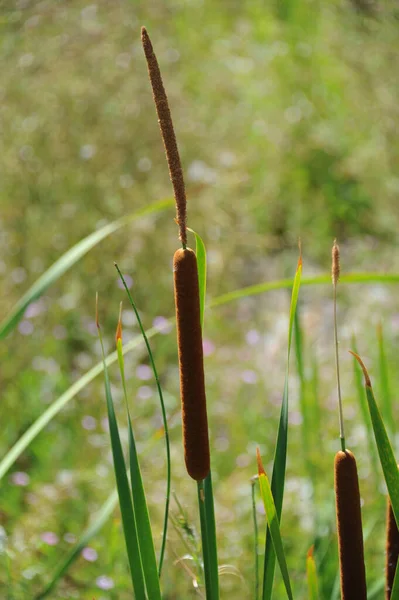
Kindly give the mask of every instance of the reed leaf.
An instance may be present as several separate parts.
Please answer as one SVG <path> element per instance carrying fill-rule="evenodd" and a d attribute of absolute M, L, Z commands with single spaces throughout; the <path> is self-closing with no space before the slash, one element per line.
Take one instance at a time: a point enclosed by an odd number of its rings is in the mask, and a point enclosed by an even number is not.
<path fill-rule="evenodd" d="M 137 600 L 146 600 L 145 584 L 136 520 L 129 485 L 120 437 L 112 398 L 107 365 L 106 364 L 100 329 L 98 326 L 99 336 L 103 355 L 105 388 L 107 409 L 115 476 L 116 480 L 124 534 L 134 593 Z"/>
<path fill-rule="evenodd" d="M 296 272 L 293 283 L 291 281 L 292 289 L 289 322 L 286 374 L 278 431 L 272 477 L 271 489 L 276 508 L 277 517 L 280 523 L 281 517 L 284 492 L 288 434 L 288 394 L 289 366 L 294 321 L 301 282 L 302 266 L 302 257 L 300 256 L 298 263 Z M 273 547 L 269 528 L 267 529 L 263 579 L 263 589 L 262 596 L 263 600 L 270 600 L 272 592 L 276 557 Z"/>
<path fill-rule="evenodd" d="M 308 600 L 318 600 L 319 598 L 318 586 L 316 565 L 313 554 L 313 545 L 309 550 L 307 554 L 306 565 L 307 580 L 308 588 Z"/>
<path fill-rule="evenodd" d="M 206 250 L 205 245 L 201 237 L 195 231 L 188 227 L 187 230 L 194 234 L 196 242 L 196 250 L 195 250 L 197 261 L 198 275 L 200 295 L 200 315 L 202 328 L 203 328 L 204 322 L 205 301 L 206 297 L 206 279 L 207 273 L 206 254 Z"/>
<path fill-rule="evenodd" d="M 173 205 L 173 201 L 168 199 L 157 202 L 108 224 L 84 238 L 72 247 L 45 271 L 28 290 L 17 302 L 11 310 L 7 317 L 0 323 L 0 340 L 13 330 L 20 320 L 28 307 L 31 303 L 41 297 L 43 293 L 88 252 L 104 239 L 124 226 L 139 218 L 159 212 Z"/>
<path fill-rule="evenodd" d="M 269 481 L 263 467 L 259 450 L 257 447 L 258 473 L 261 497 L 263 502 L 268 523 L 270 534 L 274 549 L 275 554 L 277 558 L 288 597 L 291 600 L 293 599 L 290 580 L 281 536 L 278 517 Z"/>

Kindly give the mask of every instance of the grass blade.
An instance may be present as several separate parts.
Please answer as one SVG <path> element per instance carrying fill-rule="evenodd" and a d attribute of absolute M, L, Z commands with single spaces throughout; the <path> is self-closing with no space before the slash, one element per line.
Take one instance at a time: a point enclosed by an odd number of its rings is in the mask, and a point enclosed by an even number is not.
<path fill-rule="evenodd" d="M 206 249 L 203 241 L 201 237 L 195 231 L 188 227 L 187 230 L 194 234 L 196 241 L 196 253 L 198 273 L 199 286 L 200 296 L 200 306 L 201 324 L 203 328 L 204 320 L 205 303 L 206 293 L 206 274 L 207 270 L 206 259 Z"/>
<path fill-rule="evenodd" d="M 389 434 L 394 438 L 395 436 L 395 423 L 392 410 L 392 399 L 389 380 L 387 359 L 386 356 L 383 330 L 381 322 L 377 327 L 377 334 L 379 357 L 379 372 L 381 387 L 382 414 L 384 421 L 387 425 Z"/>
<path fill-rule="evenodd" d="M 257 447 L 257 456 L 260 491 L 269 527 L 270 534 L 274 549 L 280 568 L 287 594 L 288 598 L 291 600 L 293 598 L 288 570 L 280 532 L 279 522 L 269 481 L 263 467 L 259 450 Z"/>
<path fill-rule="evenodd" d="M 140 550 L 144 578 L 149 599 L 161 600 L 161 594 L 154 545 L 145 492 L 140 469 L 134 435 L 131 422 L 131 418 L 128 403 L 122 347 L 122 337 L 121 315 L 118 324 L 117 337 L 117 347 L 118 359 L 127 413 L 128 423 L 129 445 L 129 459 L 131 479 L 131 485 L 133 505 L 133 510 L 136 522 L 138 542 Z"/>
<path fill-rule="evenodd" d="M 308 589 L 308 600 L 318 600 L 319 596 L 318 589 L 317 573 L 316 566 L 313 554 L 314 547 L 312 546 L 309 550 L 307 556 L 306 562 L 306 566 Z"/>
<path fill-rule="evenodd" d="M 22 453 L 37 436 L 51 421 L 72 399 L 104 370 L 104 363 L 101 361 L 91 369 L 71 386 L 48 407 L 25 432 L 11 448 L 0 462 L 0 481 Z M 124 355 L 140 346 L 144 342 L 141 335 L 133 339 L 123 348 Z M 117 352 L 115 351 L 106 358 L 105 363 L 107 367 L 117 361 Z M 154 337 L 158 332 L 158 328 L 151 328 L 146 334 L 148 339 Z"/>
<path fill-rule="evenodd" d="M 77 262 L 91 249 L 104 239 L 122 227 L 141 217 L 147 216 L 163 210 L 168 207 L 173 205 L 173 200 L 162 200 L 106 225 L 97 231 L 93 232 L 76 244 L 65 253 L 42 274 L 39 278 L 18 301 L 14 306 L 9 314 L 0 324 L 0 340 L 13 330 L 20 320 L 29 304 L 36 300 L 56 281 Z"/>
<path fill-rule="evenodd" d="M 164 517 L 163 532 L 158 569 L 159 579 L 161 576 L 163 563 L 166 544 L 169 512 L 171 489 L 171 458 L 169 432 L 165 406 L 162 389 L 151 348 L 148 341 L 150 336 L 145 332 L 138 310 L 124 278 L 117 264 L 115 263 L 116 268 L 127 293 L 129 301 L 133 309 L 140 328 L 141 334 L 147 350 L 151 366 L 156 383 L 161 408 L 163 424 L 165 436 L 166 462 L 167 466 L 166 485 L 166 493 Z"/>
<path fill-rule="evenodd" d="M 254 561 L 255 581 L 254 596 L 254 600 L 258 600 L 259 596 L 259 556 L 258 533 L 258 527 L 256 506 L 255 491 L 255 486 L 257 478 L 255 475 L 251 480 L 251 496 L 252 512 L 254 531 Z"/>
<path fill-rule="evenodd" d="M 114 468 L 120 506 L 127 553 L 136 600 L 146 600 L 145 587 L 141 556 L 135 517 L 126 469 L 113 402 L 111 392 L 108 370 L 105 360 L 105 356 L 102 342 L 102 338 L 97 318 L 97 324 L 103 355 L 106 400 Z"/>
<path fill-rule="evenodd" d="M 351 353 L 359 363 L 362 369 L 364 375 L 368 406 L 370 414 L 379 456 L 392 508 L 397 525 L 399 522 L 399 472 L 394 454 L 387 433 L 385 426 L 376 402 L 368 373 L 366 368 L 360 356 L 351 351 Z M 398 569 L 396 572 L 391 594 L 391 598 L 399 598 L 399 584 Z"/>
<path fill-rule="evenodd" d="M 279 521 L 281 520 L 282 506 L 283 502 L 285 478 L 288 432 L 288 394 L 289 362 L 291 347 L 293 329 L 299 290 L 301 284 L 302 264 L 302 258 L 300 255 L 296 272 L 292 286 L 292 291 L 289 322 L 287 357 L 287 364 L 283 396 L 274 461 L 272 478 L 271 489 L 275 504 L 277 516 Z M 269 527 L 268 527 L 266 538 L 263 581 L 263 589 L 262 596 L 263 600 L 270 600 L 272 592 L 276 557 L 272 543 Z"/>

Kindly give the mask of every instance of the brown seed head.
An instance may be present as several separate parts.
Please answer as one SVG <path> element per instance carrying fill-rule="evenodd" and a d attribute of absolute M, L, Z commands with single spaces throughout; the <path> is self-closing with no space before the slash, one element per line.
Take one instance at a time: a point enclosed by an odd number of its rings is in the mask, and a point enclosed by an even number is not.
<path fill-rule="evenodd" d="M 334 286 L 338 283 L 340 274 L 340 251 L 336 239 L 335 239 L 333 244 L 332 251 L 332 281 Z"/>
<path fill-rule="evenodd" d="M 359 486 L 355 456 L 349 451 L 338 451 L 335 457 L 334 470 L 334 480 L 336 499 L 336 510 L 340 566 L 341 594 L 342 600 L 366 600 L 367 596 L 362 527 Z"/>
<path fill-rule="evenodd" d="M 173 260 L 174 282 L 177 329 L 180 381 L 180 391 L 182 407 L 183 439 L 186 468 L 190 476 L 197 481 L 203 479 L 208 475 L 210 468 L 210 458 L 203 361 L 202 332 L 201 328 L 198 275 L 196 256 L 192 249 L 187 248 L 176 250 Z"/>
<path fill-rule="evenodd" d="M 155 104 L 162 136 L 165 148 L 171 181 L 173 186 L 176 205 L 177 220 L 179 227 L 181 241 L 184 247 L 187 243 L 186 222 L 186 195 L 183 174 L 171 115 L 167 97 L 163 83 L 157 59 L 153 50 L 152 44 L 145 27 L 142 27 L 141 33 L 142 43 L 147 62 L 149 75 L 152 87 Z"/>

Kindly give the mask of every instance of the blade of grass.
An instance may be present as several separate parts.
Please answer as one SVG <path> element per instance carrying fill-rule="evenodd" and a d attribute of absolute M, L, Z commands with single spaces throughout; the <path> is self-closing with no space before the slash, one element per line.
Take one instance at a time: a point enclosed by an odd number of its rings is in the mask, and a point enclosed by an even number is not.
<path fill-rule="evenodd" d="M 354 356 L 353 361 L 353 368 L 355 381 L 359 403 L 367 437 L 367 442 L 371 464 L 375 479 L 377 482 L 379 479 L 379 474 L 376 450 L 373 439 L 373 432 L 371 420 L 368 407 L 367 398 L 363 384 L 362 377 L 362 372 L 358 362 Z M 357 345 L 355 336 L 353 334 L 352 339 L 352 346 L 354 351 L 357 355 Z"/>
<path fill-rule="evenodd" d="M 212 594 L 211 599 L 218 600 L 219 596 L 219 579 L 218 562 L 217 549 L 216 526 L 216 522 L 214 508 L 214 502 L 211 470 L 204 481 L 205 501 L 205 513 L 207 524 L 206 534 L 207 533 L 209 557 L 209 568 L 211 572 L 212 588 Z"/>
<path fill-rule="evenodd" d="M 380 461 L 388 491 L 393 513 L 397 524 L 399 523 L 399 472 L 394 454 L 387 433 L 386 429 L 375 399 L 369 375 L 365 366 L 360 356 L 355 353 L 350 351 L 359 363 L 362 369 L 364 375 L 368 406 L 373 428 Z M 399 583 L 398 570 L 396 570 L 394 582 L 391 593 L 391 598 L 399 598 Z"/>
<path fill-rule="evenodd" d="M 279 521 L 269 481 L 263 467 L 260 454 L 258 447 L 257 450 L 258 474 L 261 495 L 264 506 L 269 528 L 270 534 L 274 549 L 281 572 L 288 597 L 291 600 L 293 599 L 290 580 L 279 526 Z"/>
<path fill-rule="evenodd" d="M 194 234 L 196 242 L 196 253 L 198 273 L 199 286 L 200 294 L 200 314 L 201 324 L 203 328 L 204 322 L 205 301 L 206 295 L 206 271 L 207 267 L 206 262 L 206 249 L 203 241 L 201 237 L 193 230 L 191 228 L 187 228 L 187 230 Z"/>
<path fill-rule="evenodd" d="M 104 371 L 104 363 L 101 361 L 91 369 L 71 386 L 48 407 L 25 432 L 11 448 L 0 462 L 0 481 L 22 453 L 36 437 L 69 402 L 96 377 Z M 144 342 L 141 334 L 129 342 L 123 349 L 124 355 L 140 346 Z M 117 352 L 115 351 L 106 358 L 106 366 L 108 367 L 117 360 Z M 149 339 L 155 336 L 158 332 L 158 328 L 153 328 L 147 331 L 147 338 Z"/>
<path fill-rule="evenodd" d="M 286 288 L 292 287 L 292 279 L 283 279 L 270 282 L 265 282 L 238 289 L 227 293 L 215 298 L 209 302 L 208 307 L 212 308 L 229 303 L 233 301 L 271 291 Z M 364 283 L 378 283 L 395 284 L 399 283 L 399 274 L 394 273 L 390 274 L 372 273 L 354 273 L 340 276 L 340 284 L 349 283 L 349 284 Z M 331 285 L 331 274 L 304 278 L 300 281 L 302 286 L 327 284 Z"/>
<path fill-rule="evenodd" d="M 151 366 L 156 383 L 161 409 L 165 438 L 166 462 L 167 467 L 166 482 L 166 492 L 164 516 L 163 533 L 159 561 L 158 571 L 159 579 L 161 576 L 163 563 L 166 544 L 168 523 L 171 488 L 171 462 L 170 443 L 169 432 L 166 414 L 166 410 L 163 395 L 162 388 L 149 342 L 149 335 L 145 332 L 137 307 L 129 290 L 125 280 L 117 264 L 115 263 L 116 268 L 127 293 L 129 301 L 133 309 L 138 322 L 142 337 L 145 343 Z"/>
<path fill-rule="evenodd" d="M 384 421 L 387 425 L 388 431 L 394 440 L 396 431 L 392 408 L 392 399 L 389 380 L 387 359 L 386 357 L 384 336 L 382 324 L 380 322 L 377 328 L 377 334 L 379 358 L 379 377 L 381 388 L 380 390 L 382 403 L 382 414 Z"/>
<path fill-rule="evenodd" d="M 258 600 L 259 596 L 259 555 L 258 532 L 258 527 L 256 506 L 255 489 L 255 485 L 258 478 L 259 477 L 255 476 L 251 479 L 251 496 L 252 512 L 254 531 L 254 561 L 255 581 L 254 596 L 254 600 Z"/>
<path fill-rule="evenodd" d="M 129 448 L 129 457 L 133 506 L 137 529 L 137 534 L 142 564 L 144 578 L 149 599 L 161 600 L 161 593 L 155 551 L 150 520 L 137 452 L 137 451 L 128 403 L 122 347 L 122 336 L 121 315 L 119 321 L 117 335 L 117 346 L 118 360 L 125 402 L 128 422 Z"/>
<path fill-rule="evenodd" d="M 307 579 L 308 589 L 308 600 L 318 600 L 319 596 L 318 589 L 317 573 L 316 566 L 313 554 L 314 547 L 312 546 L 309 550 L 307 555 L 306 564 Z"/>
<path fill-rule="evenodd" d="M 139 218 L 159 212 L 173 205 L 173 201 L 168 199 L 156 202 L 146 207 L 106 225 L 102 228 L 92 233 L 81 240 L 60 257 L 57 261 L 50 266 L 16 303 L 6 318 L 0 324 L 0 340 L 13 330 L 20 320 L 29 304 L 36 300 L 56 281 L 88 252 L 101 241 L 122 227 Z"/>
<path fill-rule="evenodd" d="M 289 370 L 289 363 L 295 315 L 300 285 L 301 285 L 302 263 L 302 258 L 300 255 L 296 272 L 292 286 L 292 290 L 289 323 L 287 355 L 287 363 L 282 404 L 279 423 L 272 477 L 271 489 L 275 504 L 278 520 L 281 521 L 282 506 L 283 502 L 285 478 L 288 432 L 288 392 Z M 272 542 L 269 528 L 267 528 L 263 580 L 263 589 L 262 596 L 263 600 L 270 600 L 272 591 L 276 558 Z"/>
<path fill-rule="evenodd" d="M 112 397 L 107 365 L 106 364 L 101 332 L 98 321 L 98 316 L 96 316 L 96 320 L 103 357 L 105 388 L 108 417 L 115 476 L 116 480 L 126 546 L 132 581 L 134 591 L 136 600 L 146 600 L 145 584 L 136 522 L 126 469 Z"/>

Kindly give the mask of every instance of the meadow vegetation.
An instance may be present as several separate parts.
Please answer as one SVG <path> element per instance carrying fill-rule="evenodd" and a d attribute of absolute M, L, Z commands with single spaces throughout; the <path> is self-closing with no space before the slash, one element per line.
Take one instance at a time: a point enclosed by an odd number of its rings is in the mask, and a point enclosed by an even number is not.
<path fill-rule="evenodd" d="M 99 292 L 102 332 L 106 353 L 113 351 L 121 299 L 124 346 L 140 342 L 125 357 L 126 389 L 158 555 L 163 525 L 166 465 L 162 417 L 151 367 L 138 324 L 113 263 L 116 259 L 135 300 L 145 329 L 152 331 L 150 340 L 164 394 L 171 446 L 173 499 L 161 588 L 165 599 L 197 597 L 194 581 L 203 586 L 196 490 L 186 472 L 182 448 L 178 369 L 173 296 L 172 257 L 178 243 L 172 195 L 140 41 L 140 26 L 146 25 L 156 46 L 172 112 L 186 181 L 189 223 L 205 241 L 208 260 L 207 303 L 203 339 L 213 482 L 217 528 L 221 597 L 252 598 L 255 577 L 251 479 L 257 472 L 256 447 L 270 478 L 286 372 L 291 283 L 296 272 L 298 237 L 302 238 L 303 274 L 291 355 L 287 474 L 281 532 L 295 599 L 308 598 L 306 579 L 307 552 L 314 543 L 321 599 L 339 598 L 333 460 L 339 447 L 333 336 L 332 286 L 329 275 L 332 239 L 339 238 L 343 273 L 338 298 L 342 389 L 348 448 L 356 455 L 362 502 L 364 546 L 369 597 L 382 598 L 386 491 L 371 431 L 360 371 L 346 349 L 358 350 L 369 368 L 375 393 L 394 448 L 396 444 L 398 311 L 399 258 L 394 252 L 398 226 L 398 73 L 394 63 L 398 47 L 398 15 L 394 2 L 377 2 L 366 10 L 355 2 L 212 3 L 203 1 L 61 3 L 23 0 L 1 3 L 0 170 L 0 323 L 22 295 L 62 254 L 87 235 L 124 216 L 149 209 L 150 213 L 128 221 L 92 248 L 35 300 L 0 344 L 1 423 L 0 461 L 43 411 L 102 360 L 95 318 L 95 294 Z M 41 593 L 114 490 L 115 484 L 101 366 L 97 375 L 74 396 L 0 476 L 0 587 L 9 599 L 30 599 Z M 133 597 L 116 495 L 101 530 L 86 539 L 48 598 L 123 599 Z M 122 388 L 116 361 L 108 370 L 124 448 L 129 440 Z M 216 298 L 249 285 L 290 279 L 264 294 L 246 293 L 222 305 Z M 255 495 L 259 532 L 259 562 L 263 563 L 265 516 L 258 490 Z M 274 598 L 285 598 L 284 581 L 276 568 Z M 374 274 L 362 283 L 344 281 L 352 271 Z M 306 285 L 308 277 L 326 275 L 324 285 Z M 189 232 L 189 246 L 195 247 L 195 237 Z M 390 282 L 377 279 L 392 273 Z"/>

